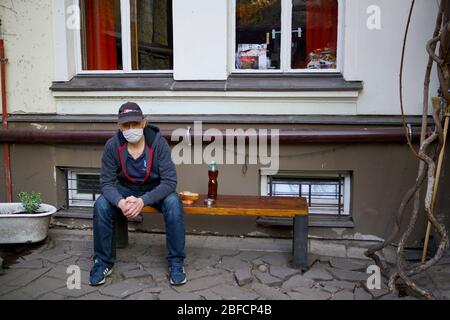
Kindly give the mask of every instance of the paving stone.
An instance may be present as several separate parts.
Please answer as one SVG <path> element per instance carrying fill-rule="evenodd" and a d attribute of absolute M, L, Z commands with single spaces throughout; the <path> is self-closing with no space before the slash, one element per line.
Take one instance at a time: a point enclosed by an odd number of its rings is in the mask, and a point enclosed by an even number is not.
<path fill-rule="evenodd" d="M 127 297 L 128 296 L 143 290 L 146 287 L 142 283 L 134 279 L 128 279 L 130 280 L 125 280 L 108 286 L 101 289 L 100 293 L 104 295 L 116 297 L 122 299 Z"/>
<path fill-rule="evenodd" d="M 311 268 L 315 263 L 320 261 L 320 260 L 319 256 L 318 256 L 314 254 L 309 253 L 308 256 L 307 260 L 307 264 L 308 268 Z"/>
<path fill-rule="evenodd" d="M 266 254 L 266 252 L 258 251 L 242 251 L 234 257 L 247 262 L 250 262 L 261 257 Z"/>
<path fill-rule="evenodd" d="M 102 295 L 101 293 L 97 291 L 78 298 L 76 299 L 79 300 L 120 300 L 120 298 L 110 296 Z"/>
<path fill-rule="evenodd" d="M 328 243 L 318 240 L 315 241 L 311 240 L 310 243 L 310 252 L 317 255 L 335 257 L 347 257 L 347 254 L 345 245 L 341 244 Z"/>
<path fill-rule="evenodd" d="M 22 287 L 13 286 L 1 285 L 0 287 L 0 300 L 3 299 L 7 299 L 7 295 L 11 292 L 15 290 L 19 289 Z M 5 296 L 5 298 L 1 298 L 3 296 Z"/>
<path fill-rule="evenodd" d="M 293 269 L 288 267 L 280 266 L 270 266 L 270 274 L 276 277 L 281 279 L 283 281 L 294 275 L 299 273 L 300 271 L 301 270 Z"/>
<path fill-rule="evenodd" d="M 354 294 L 355 300 L 372 300 L 372 295 L 367 292 L 367 291 L 362 288 L 356 288 Z"/>
<path fill-rule="evenodd" d="M 296 300 L 318 300 L 314 297 L 310 296 L 309 295 L 297 292 L 287 292 L 287 294 L 291 299 Z"/>
<path fill-rule="evenodd" d="M 78 256 L 70 256 L 70 258 L 64 260 L 59 263 L 61 265 L 67 266 L 74 265 L 78 265 L 82 270 L 81 266 L 76 262 L 80 259 Z"/>
<path fill-rule="evenodd" d="M 209 258 L 201 258 L 193 262 L 192 265 L 195 269 L 199 270 L 203 269 L 207 267 L 211 267 L 217 265 L 220 259 L 220 258 L 218 255 L 217 257 Z"/>
<path fill-rule="evenodd" d="M 330 263 L 333 268 L 351 271 L 362 270 L 366 271 L 367 265 L 367 261 L 366 263 L 349 259 L 341 258 L 332 258 L 331 260 L 330 258 Z"/>
<path fill-rule="evenodd" d="M 450 269 L 446 272 L 439 271 L 435 270 L 430 270 L 429 272 L 430 278 L 431 276 L 432 281 L 439 290 L 450 290 Z"/>
<path fill-rule="evenodd" d="M 368 279 L 368 275 L 365 273 L 355 271 L 341 270 L 343 269 L 328 268 L 327 270 L 336 278 L 339 280 L 352 281 L 364 281 L 364 282 Z"/>
<path fill-rule="evenodd" d="M 437 264 L 438 266 L 441 265 L 446 265 L 450 264 L 450 257 L 442 257 Z"/>
<path fill-rule="evenodd" d="M 253 283 L 251 286 L 251 289 L 261 296 L 269 300 L 290 300 L 291 298 L 286 294 L 285 294 L 279 289 L 271 287 L 257 283 Z"/>
<path fill-rule="evenodd" d="M 33 281 L 37 279 L 46 273 L 51 269 L 49 268 L 43 268 L 45 269 L 40 269 L 30 270 L 17 278 L 14 279 L 4 284 L 6 284 L 6 285 L 23 287 L 27 285 Z"/>
<path fill-rule="evenodd" d="M 25 269 L 41 269 L 44 267 L 44 263 L 42 259 L 37 259 L 35 260 L 26 260 L 28 261 L 22 260 L 20 261 L 16 264 L 10 265 L 9 268 L 14 269 L 24 268 Z"/>
<path fill-rule="evenodd" d="M 262 260 L 270 265 L 281 266 L 285 266 L 289 264 L 292 257 L 291 258 L 291 253 L 285 252 L 277 252 L 273 253 L 269 253 L 260 258 Z"/>
<path fill-rule="evenodd" d="M 33 299 L 35 299 L 44 294 L 66 286 L 66 282 L 59 279 L 45 277 L 41 277 L 28 285 L 22 288 L 22 291 L 28 295 Z"/>
<path fill-rule="evenodd" d="M 146 270 L 140 269 L 136 269 L 134 270 L 130 270 L 122 272 L 122 274 L 125 279 L 138 278 L 147 277 L 151 277 L 150 272 L 149 274 Z"/>
<path fill-rule="evenodd" d="M 367 248 L 353 247 L 348 247 L 347 250 L 347 256 L 348 258 L 352 258 L 364 260 L 370 260 L 370 258 L 365 255 L 365 253 L 367 250 Z"/>
<path fill-rule="evenodd" d="M 141 267 L 140 265 L 135 262 L 127 262 L 119 261 L 114 264 L 113 268 L 115 272 L 120 274 L 124 272 L 133 270 L 140 269 Z M 92 262 L 91 265 L 92 267 Z"/>
<path fill-rule="evenodd" d="M 220 275 L 227 271 L 221 269 L 217 269 L 210 267 L 206 267 L 206 268 L 199 270 L 192 270 L 186 269 L 187 273 L 188 281 L 218 275 Z"/>
<path fill-rule="evenodd" d="M 55 278 L 63 280 L 67 280 L 67 279 L 69 275 L 67 272 L 67 270 L 68 266 L 62 265 L 57 265 L 56 267 L 52 268 L 51 269 L 46 275 L 48 277 Z"/>
<path fill-rule="evenodd" d="M 197 294 L 206 300 L 222 300 L 222 297 L 218 295 L 209 289 L 205 289 L 207 290 L 197 291 L 196 294 Z"/>
<path fill-rule="evenodd" d="M 256 268 L 260 266 L 260 265 L 264 265 L 266 264 L 263 260 L 259 259 L 256 259 L 252 261 L 252 265 Z"/>
<path fill-rule="evenodd" d="M 249 267 L 249 263 L 243 261 L 239 259 L 237 259 L 233 257 L 223 257 L 216 266 L 216 268 L 219 268 L 233 272 L 240 269 L 247 267 Z"/>
<path fill-rule="evenodd" d="M 77 298 L 88 294 L 96 291 L 100 288 L 89 286 L 90 285 L 81 284 L 81 288 L 79 289 L 73 289 L 71 290 L 66 287 L 56 290 L 54 292 L 63 296 L 73 298 Z"/>
<path fill-rule="evenodd" d="M 387 287 L 386 285 L 382 284 L 381 289 L 368 289 L 364 283 L 363 287 L 364 285 L 365 290 L 371 294 L 373 298 L 377 299 L 390 293 L 390 291 Z"/>
<path fill-rule="evenodd" d="M 57 263 L 63 261 L 72 257 L 71 255 L 65 254 L 60 254 L 46 253 L 42 255 L 42 258 L 53 263 Z"/>
<path fill-rule="evenodd" d="M 265 264 L 260 264 L 257 268 L 257 270 L 263 273 L 266 273 L 269 269 L 267 265 Z"/>
<path fill-rule="evenodd" d="M 322 290 L 331 294 L 334 294 L 344 289 L 340 288 L 337 287 L 333 286 L 332 286 L 321 284 L 320 285 L 321 290 Z"/>
<path fill-rule="evenodd" d="M 158 294 L 164 290 L 164 288 L 162 287 L 149 287 L 151 288 L 147 288 L 142 291 L 142 292 L 154 294 Z"/>
<path fill-rule="evenodd" d="M 80 258 L 79 257 L 75 265 L 79 266 L 81 270 L 90 271 L 93 265 L 93 261 L 89 259 L 87 259 L 83 257 Z"/>
<path fill-rule="evenodd" d="M 315 285 L 315 281 L 312 280 L 304 277 L 301 275 L 295 275 L 283 283 L 282 288 L 284 291 L 289 292 L 287 291 L 292 291 L 292 289 L 302 287 L 312 287 Z"/>
<path fill-rule="evenodd" d="M 53 292 L 49 292 L 38 298 L 38 300 L 45 300 L 50 301 L 63 300 L 67 297 L 64 296 Z"/>
<path fill-rule="evenodd" d="M 397 294 L 390 292 L 389 293 L 384 295 L 377 299 L 378 300 L 400 300 L 400 299 Z"/>
<path fill-rule="evenodd" d="M 67 271 L 68 266 L 62 265 L 57 265 L 57 266 L 51 269 L 45 276 L 47 277 L 60 279 L 66 281 L 70 275 Z M 80 269 L 81 284 L 88 285 L 89 283 L 89 272 L 84 270 Z"/>
<path fill-rule="evenodd" d="M 216 277 L 212 277 L 202 278 L 194 280 L 188 281 L 185 285 L 177 287 L 175 287 L 175 290 L 179 292 L 193 292 L 208 289 L 215 286 L 226 283 L 225 282 L 225 280 L 224 276 L 220 276 Z"/>
<path fill-rule="evenodd" d="M 259 296 L 259 295 L 249 290 L 239 287 L 228 285 L 220 285 L 210 289 L 211 291 L 220 296 L 226 300 L 256 300 Z"/>
<path fill-rule="evenodd" d="M 331 300 L 354 300 L 354 296 L 353 292 L 351 292 L 347 290 L 343 290 L 333 294 Z"/>
<path fill-rule="evenodd" d="M 333 276 L 328 272 L 324 269 L 317 269 L 313 267 L 312 269 L 302 275 L 306 278 L 307 278 L 318 281 L 324 281 L 333 280 Z"/>
<path fill-rule="evenodd" d="M 269 286 L 281 286 L 283 282 L 282 280 L 269 274 L 270 273 L 259 272 L 261 271 L 257 270 L 253 272 L 254 276 L 263 284 Z"/>
<path fill-rule="evenodd" d="M 356 283 L 352 282 L 344 281 L 335 280 L 331 281 L 321 282 L 321 284 L 325 286 L 334 287 L 340 289 L 347 289 L 351 291 L 353 291 L 357 285 Z"/>
<path fill-rule="evenodd" d="M 251 272 L 251 270 L 249 266 L 237 270 L 234 274 L 234 275 L 239 286 L 243 286 L 252 282 L 253 280 L 253 276 Z"/>
<path fill-rule="evenodd" d="M 138 263 L 140 263 L 144 265 L 147 264 L 151 263 L 160 262 L 164 260 L 163 256 L 149 255 L 142 255 L 144 256 L 139 256 L 136 258 Z"/>
<path fill-rule="evenodd" d="M 33 296 L 29 294 L 30 293 L 24 291 L 24 288 L 19 288 L 15 290 L 8 293 L 7 294 L 0 297 L 0 300 L 33 300 Z"/>
<path fill-rule="evenodd" d="M 161 300 L 201 300 L 201 297 L 197 294 L 192 293 L 188 292 L 178 292 L 171 290 L 164 290 L 158 295 L 158 299 Z"/>
<path fill-rule="evenodd" d="M 0 277 L 0 288 L 8 283 L 9 283 L 12 285 L 13 285 L 12 281 L 20 277 L 26 273 L 30 272 L 29 271 L 28 269 L 7 269 L 3 270 L 6 271 Z"/>
<path fill-rule="evenodd" d="M 138 293 L 131 295 L 126 298 L 126 300 L 147 300 L 145 301 L 153 300 L 157 300 L 155 295 L 151 293 L 145 292 L 138 292 Z"/>
<path fill-rule="evenodd" d="M 316 300 L 327 300 L 331 298 L 331 294 L 320 289 L 320 287 L 297 287 L 292 289 L 293 291 L 312 297 Z"/>
<path fill-rule="evenodd" d="M 159 282 L 164 282 L 164 283 L 168 281 L 168 274 L 167 270 L 148 268 L 150 269 L 145 269 L 150 272 L 151 270 L 151 275 L 153 280 L 158 283 Z M 190 276 L 188 272 L 187 277 L 188 282 L 190 280 L 189 276 Z"/>
<path fill-rule="evenodd" d="M 440 297 L 443 300 L 450 300 L 450 290 L 445 290 L 447 291 L 442 291 Z"/>
<path fill-rule="evenodd" d="M 70 255 L 75 256 L 82 257 L 91 260 L 93 255 L 93 251 L 91 250 L 84 250 L 86 251 L 78 250 L 70 250 L 66 252 L 66 253 Z"/>

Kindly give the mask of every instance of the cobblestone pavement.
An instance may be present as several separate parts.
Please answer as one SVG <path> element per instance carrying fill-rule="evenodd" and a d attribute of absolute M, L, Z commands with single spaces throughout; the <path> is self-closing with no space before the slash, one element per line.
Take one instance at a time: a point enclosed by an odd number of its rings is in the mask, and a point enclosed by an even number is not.
<path fill-rule="evenodd" d="M 399 297 L 389 292 L 385 284 L 378 290 L 369 290 L 365 286 L 368 275 L 365 268 L 372 262 L 367 260 L 310 255 L 310 269 L 304 274 L 289 267 L 291 256 L 289 250 L 292 244 L 290 239 L 229 238 L 206 236 L 187 236 L 187 250 L 186 269 L 189 281 L 185 286 L 171 287 L 167 279 L 165 236 L 161 234 L 142 234 L 130 233 L 130 246 L 125 249 L 118 249 L 116 262 L 113 273 L 102 287 L 92 287 L 88 285 L 88 276 L 91 265 L 92 245 L 91 231 L 51 229 L 49 237 L 44 243 L 25 246 L 4 246 L 0 248 L 5 269 L 0 270 L 0 299 L 43 299 L 47 300 L 70 299 L 95 299 L 194 300 L 206 299 L 285 300 L 357 300 L 380 299 L 416 299 L 410 296 Z M 450 299 L 450 255 L 447 254 L 440 264 L 420 276 L 418 283 L 429 289 L 440 299 Z M 81 271 L 81 289 L 68 290 L 67 285 L 68 274 L 66 269 L 72 265 L 78 265 Z"/>

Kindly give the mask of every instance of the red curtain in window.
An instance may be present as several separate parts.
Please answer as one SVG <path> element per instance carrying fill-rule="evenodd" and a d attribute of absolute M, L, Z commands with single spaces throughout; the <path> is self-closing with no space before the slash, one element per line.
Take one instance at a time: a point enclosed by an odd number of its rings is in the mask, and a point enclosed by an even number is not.
<path fill-rule="evenodd" d="M 331 49 L 336 50 L 337 46 L 337 36 L 338 14 L 338 0 L 306 0 L 306 15 L 307 21 L 306 25 L 307 29 L 306 53 L 308 58 L 309 53 L 317 49 L 331 48 Z"/>
<path fill-rule="evenodd" d="M 117 63 L 117 58 L 115 28 L 115 4 L 116 4 L 115 0 L 85 0 L 86 35 L 87 59 L 87 66 L 88 70 L 115 70 L 118 68 Z"/>

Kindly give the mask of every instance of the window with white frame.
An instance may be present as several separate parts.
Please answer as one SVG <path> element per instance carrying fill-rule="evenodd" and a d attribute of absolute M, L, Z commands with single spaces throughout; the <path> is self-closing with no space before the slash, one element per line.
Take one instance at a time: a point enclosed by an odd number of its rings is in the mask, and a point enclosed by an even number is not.
<path fill-rule="evenodd" d="M 275 175 L 268 174 L 261 171 L 261 195 L 274 196 L 303 197 L 307 200 L 309 211 L 312 214 L 340 216 L 350 216 L 351 176 L 349 172 L 281 172 Z"/>
<path fill-rule="evenodd" d="M 84 170 L 80 169 L 78 170 L 72 169 L 74 170 L 66 170 L 67 201 L 68 207 L 93 207 L 95 202 L 101 194 L 100 178 L 100 174 L 96 171 L 90 170 Z"/>
<path fill-rule="evenodd" d="M 235 12 L 234 27 L 234 49 L 235 72 L 324 72 L 337 72 L 339 68 L 339 22 L 340 1 L 336 0 L 233 0 Z"/>
<path fill-rule="evenodd" d="M 80 73 L 99 72 L 170 72 L 173 68 L 173 57 L 172 0 L 78 0 L 80 8 L 81 31 L 77 40 L 78 46 L 77 50 L 79 70 Z"/>

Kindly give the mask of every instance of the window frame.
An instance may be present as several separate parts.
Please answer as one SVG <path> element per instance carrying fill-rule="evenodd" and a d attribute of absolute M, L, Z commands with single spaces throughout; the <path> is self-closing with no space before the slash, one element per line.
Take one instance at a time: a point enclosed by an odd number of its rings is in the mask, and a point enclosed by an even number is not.
<path fill-rule="evenodd" d="M 68 187 L 67 194 L 67 204 L 68 208 L 72 208 L 76 207 L 81 208 L 92 208 L 94 205 L 94 203 L 102 193 L 96 194 L 95 201 L 92 198 L 92 194 L 82 193 L 77 193 L 77 175 L 91 175 L 100 176 L 99 170 L 84 170 L 69 168 L 71 169 L 67 169 L 66 186 Z M 75 203 L 74 202 L 73 198 L 76 198 Z"/>
<path fill-rule="evenodd" d="M 292 34 L 292 0 L 281 0 L 281 36 L 280 69 L 273 70 L 269 69 L 260 70 L 254 69 L 236 69 L 236 0 L 231 0 L 231 8 L 230 13 L 231 17 L 230 30 L 229 30 L 231 37 L 230 36 L 229 54 L 232 74 L 304 74 L 343 73 L 344 35 L 344 24 L 345 0 L 338 0 L 338 14 L 336 62 L 336 69 L 291 69 L 291 57 L 292 53 L 290 49 L 291 48 Z"/>
<path fill-rule="evenodd" d="M 310 178 L 335 178 L 340 175 L 344 178 L 343 195 L 343 210 L 340 214 L 322 213 L 318 211 L 312 210 L 309 208 L 311 214 L 319 216 L 352 218 L 352 172 L 350 171 L 302 171 L 293 170 L 273 172 L 264 168 L 260 168 L 260 196 L 269 196 L 268 184 L 270 176 L 274 178 L 281 178 L 298 179 L 298 180 Z"/>
<path fill-rule="evenodd" d="M 122 44 L 122 58 L 123 70 L 83 70 L 82 57 L 82 45 L 81 34 L 82 30 L 81 11 L 81 7 L 80 0 L 73 0 L 73 4 L 76 8 L 80 8 L 78 19 L 80 28 L 79 32 L 75 32 L 75 46 L 76 73 L 80 75 L 105 74 L 171 74 L 175 71 L 173 69 L 167 70 L 133 70 L 132 66 L 131 29 L 131 15 L 130 0 L 120 0 L 121 16 Z M 173 27 L 172 32 L 173 34 Z"/>

